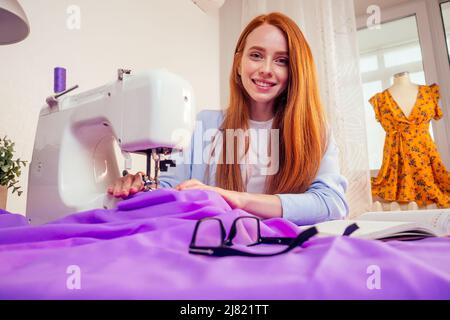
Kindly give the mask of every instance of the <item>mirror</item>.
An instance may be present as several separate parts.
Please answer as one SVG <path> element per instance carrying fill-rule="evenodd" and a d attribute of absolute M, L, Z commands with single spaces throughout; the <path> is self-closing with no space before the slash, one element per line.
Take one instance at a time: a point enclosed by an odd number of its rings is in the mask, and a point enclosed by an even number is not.
<path fill-rule="evenodd" d="M 425 75 L 423 69 L 421 49 L 418 33 L 416 15 L 403 18 L 381 24 L 380 29 L 362 29 L 358 31 L 358 41 L 360 57 L 360 68 L 362 80 L 365 105 L 366 125 L 368 141 L 369 161 L 371 176 L 376 176 L 378 170 L 381 166 L 383 157 L 383 149 L 385 138 L 385 132 L 375 118 L 375 114 L 373 108 L 368 101 L 372 96 L 391 86 L 393 82 L 393 75 L 401 72 L 408 71 L 411 81 L 420 85 L 425 85 Z M 430 124 L 430 132 L 433 138 L 432 124 Z"/>
<path fill-rule="evenodd" d="M 373 106 L 369 103 L 369 99 L 382 92 L 384 96 L 391 94 L 384 91 L 392 86 L 396 75 L 396 84 L 407 81 L 413 85 L 426 85 L 423 63 L 422 50 L 420 41 L 416 14 L 387 22 L 381 24 L 379 28 L 365 28 L 358 31 L 358 40 L 360 60 L 360 67 L 365 105 L 366 124 L 369 162 L 371 178 L 377 177 L 382 166 L 386 136 L 385 131 L 378 121 Z M 373 201 L 378 203 L 383 207 L 377 210 L 405 210 L 418 209 L 417 203 L 413 200 L 408 203 L 383 200 L 393 196 L 388 194 L 395 189 L 386 187 L 379 187 L 373 191 L 383 193 L 380 197 L 373 195 Z M 420 96 L 416 88 L 413 95 L 408 93 L 408 98 L 403 100 L 406 110 L 410 106 L 415 106 Z M 434 141 L 432 122 L 429 122 L 429 133 Z M 395 105 L 399 105 L 394 97 Z"/>
<path fill-rule="evenodd" d="M 447 50 L 449 57 L 449 63 L 450 61 L 450 1 L 448 1 L 440 4 L 441 10 L 442 20 L 443 18 L 444 29 L 446 40 L 447 46 Z"/>

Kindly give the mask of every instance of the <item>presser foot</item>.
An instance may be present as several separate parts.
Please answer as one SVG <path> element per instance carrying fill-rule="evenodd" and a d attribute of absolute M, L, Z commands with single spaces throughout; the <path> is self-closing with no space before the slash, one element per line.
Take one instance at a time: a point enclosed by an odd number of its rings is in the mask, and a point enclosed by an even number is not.
<path fill-rule="evenodd" d="M 143 175 L 142 178 L 144 183 L 144 187 L 143 191 L 145 192 L 157 190 L 158 188 L 158 184 L 154 181 L 156 180 L 152 179 L 147 175 Z"/>

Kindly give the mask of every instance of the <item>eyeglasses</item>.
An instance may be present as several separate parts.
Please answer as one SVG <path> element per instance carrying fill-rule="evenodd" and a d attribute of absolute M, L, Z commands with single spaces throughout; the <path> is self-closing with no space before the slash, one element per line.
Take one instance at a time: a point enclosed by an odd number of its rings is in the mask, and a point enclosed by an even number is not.
<path fill-rule="evenodd" d="M 226 237 L 226 232 L 223 224 L 221 220 L 217 218 L 205 218 L 197 221 L 189 248 L 189 252 L 193 254 L 197 254 L 221 257 L 226 256 L 243 256 L 252 257 L 273 256 L 286 253 L 301 245 L 318 233 L 316 227 L 311 227 L 302 232 L 296 237 L 262 237 L 260 233 L 260 218 L 249 216 L 239 217 L 233 221 L 228 237 Z M 287 247 L 280 251 L 275 253 L 256 253 L 243 251 L 232 247 L 234 239 L 240 244 L 249 247 L 261 244 L 274 244 L 287 245 Z M 347 234 L 351 230 L 346 230 Z"/>

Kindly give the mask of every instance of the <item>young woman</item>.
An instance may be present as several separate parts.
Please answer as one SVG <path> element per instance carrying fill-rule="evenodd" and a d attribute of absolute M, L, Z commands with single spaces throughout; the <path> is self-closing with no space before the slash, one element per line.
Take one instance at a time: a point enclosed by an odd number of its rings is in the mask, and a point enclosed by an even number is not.
<path fill-rule="evenodd" d="M 177 163 L 176 169 L 160 176 L 161 185 L 179 190 L 201 189 L 217 191 L 233 208 L 239 208 L 262 218 L 283 217 L 300 225 L 311 224 L 332 219 L 340 219 L 348 214 L 348 206 L 344 196 L 347 186 L 347 180 L 340 175 L 337 146 L 327 130 L 326 120 L 319 96 L 315 67 L 310 48 L 296 23 L 282 13 L 272 13 L 254 18 L 243 31 L 236 46 L 230 80 L 230 96 L 228 108 L 224 111 L 201 111 L 197 117 L 201 130 L 193 135 L 204 134 L 207 130 L 219 129 L 213 139 L 191 144 L 185 159 L 192 159 L 182 164 Z M 267 163 L 248 161 L 250 154 L 260 160 L 262 152 L 254 135 L 244 136 L 245 151 L 238 152 L 238 135 L 228 135 L 229 130 L 267 130 L 272 133 L 268 139 L 258 139 L 269 142 L 270 165 L 277 170 L 267 170 Z M 134 175 L 127 175 L 108 188 L 108 192 L 117 197 L 126 197 L 143 189 L 142 172 Z M 211 152 L 204 152 L 206 146 L 211 146 Z M 204 158 L 205 153 L 209 154 L 209 160 Z M 211 161 L 212 157 L 220 161 Z"/>

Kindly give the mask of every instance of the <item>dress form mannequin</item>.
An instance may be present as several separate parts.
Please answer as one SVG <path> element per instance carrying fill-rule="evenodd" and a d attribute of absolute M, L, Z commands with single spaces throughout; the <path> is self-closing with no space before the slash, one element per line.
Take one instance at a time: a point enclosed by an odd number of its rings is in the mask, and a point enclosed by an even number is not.
<path fill-rule="evenodd" d="M 411 82 L 409 76 L 409 72 L 402 72 L 394 75 L 393 84 L 388 90 L 392 97 L 395 101 L 406 117 L 409 117 L 416 103 L 417 98 L 419 89 L 418 85 Z"/>
<path fill-rule="evenodd" d="M 371 173 L 371 181 L 373 206 L 377 210 L 410 210 L 418 207 L 430 209 L 434 207 L 450 208 L 450 173 L 445 166 L 429 131 L 429 125 L 432 120 L 440 120 L 444 114 L 439 104 L 440 96 L 440 88 L 438 84 L 434 83 L 430 85 L 418 85 L 411 82 L 407 71 L 394 75 L 394 82 L 392 86 L 372 96 L 369 101 L 373 108 L 376 119 L 381 125 L 386 133 L 383 151 L 383 160 L 379 171 Z"/>
<path fill-rule="evenodd" d="M 411 82 L 409 76 L 409 72 L 402 72 L 394 75 L 393 78 L 393 85 L 388 89 L 389 93 L 395 101 L 398 106 L 406 117 L 409 117 L 416 103 L 419 89 L 418 85 Z M 373 200 L 373 209 L 377 211 L 390 211 L 417 210 L 418 207 L 417 203 L 413 202 L 402 204 L 395 202 L 388 202 L 376 196 Z"/>

